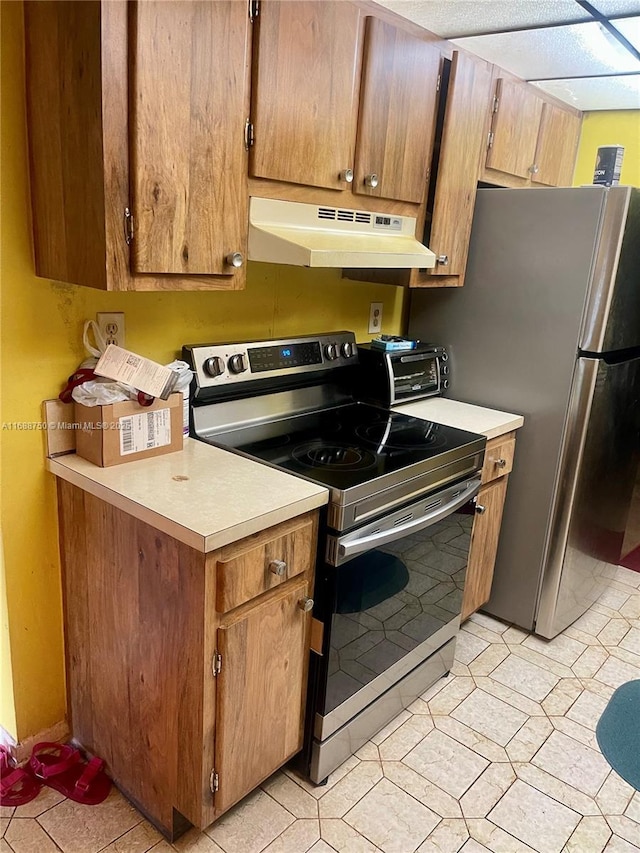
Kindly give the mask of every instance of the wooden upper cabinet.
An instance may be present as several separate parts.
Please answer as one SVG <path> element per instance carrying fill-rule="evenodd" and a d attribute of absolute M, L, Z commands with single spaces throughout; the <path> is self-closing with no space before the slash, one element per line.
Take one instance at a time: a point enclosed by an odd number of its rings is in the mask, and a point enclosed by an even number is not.
<path fill-rule="evenodd" d="M 246 3 L 146 0 L 131 5 L 130 48 L 131 70 L 131 175 L 135 229 L 133 248 L 133 267 L 139 273 L 206 274 L 232 274 L 235 270 L 226 257 L 236 252 L 246 255 L 247 185 L 247 157 L 244 145 L 249 25 Z"/>
<path fill-rule="evenodd" d="M 488 63 L 466 54 L 455 52 L 452 61 L 437 172 L 434 176 L 435 189 L 428 244 L 438 259 L 437 265 L 426 274 L 420 274 L 419 286 L 429 285 L 430 276 L 459 276 L 458 281 L 450 280 L 447 284 L 462 285 L 467 259 L 479 170 L 486 143 L 487 123 L 486 105 L 491 98 L 492 82 L 492 68 Z"/>
<path fill-rule="evenodd" d="M 492 139 L 487 155 L 486 164 L 488 168 L 523 178 L 530 178 L 535 164 L 536 147 L 543 102 L 527 84 L 499 77 L 496 88 L 493 122 L 491 127 Z"/>
<path fill-rule="evenodd" d="M 425 196 L 427 172 L 432 150 L 439 71 L 441 58 L 439 49 L 432 44 L 409 34 L 377 18 L 368 17 L 366 21 L 365 47 L 357 142 L 354 193 L 419 203 Z M 370 186 L 373 174 L 375 186 Z"/>
<path fill-rule="evenodd" d="M 245 253 L 247 222 L 247 157 L 244 145 L 244 125 L 249 109 L 249 25 L 246 3 L 231 0 L 164 2 L 72 2 L 51 0 L 24 3 L 28 129 L 36 274 L 40 276 L 108 290 L 226 290 L 244 287 L 245 267 L 237 269 L 224 263 L 230 252 Z"/>
<path fill-rule="evenodd" d="M 553 186 L 571 186 L 581 126 L 580 116 L 545 102 L 543 106 L 535 157 L 535 169 L 531 180 L 536 183 Z"/>
<path fill-rule="evenodd" d="M 254 40 L 252 111 L 255 139 L 250 158 L 250 173 L 253 177 L 266 178 L 324 188 L 343 189 L 349 186 L 340 174 L 353 167 L 358 84 L 360 13 L 355 6 L 343 0 L 316 0 L 312 2 L 281 2 L 277 0 L 265 0 L 261 3 Z"/>

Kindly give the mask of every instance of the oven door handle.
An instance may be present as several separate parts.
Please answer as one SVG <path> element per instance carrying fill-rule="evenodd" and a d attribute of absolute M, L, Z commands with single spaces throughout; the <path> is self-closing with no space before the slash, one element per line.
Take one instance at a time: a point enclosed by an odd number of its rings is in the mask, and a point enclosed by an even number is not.
<path fill-rule="evenodd" d="M 451 501 L 430 512 L 403 524 L 352 540 L 348 540 L 348 535 L 338 541 L 338 552 L 341 559 L 346 559 L 372 549 L 374 547 L 387 544 L 405 535 L 417 532 L 440 521 L 460 508 L 478 494 L 481 484 L 479 479 L 472 482 L 466 489 L 457 493 Z"/>

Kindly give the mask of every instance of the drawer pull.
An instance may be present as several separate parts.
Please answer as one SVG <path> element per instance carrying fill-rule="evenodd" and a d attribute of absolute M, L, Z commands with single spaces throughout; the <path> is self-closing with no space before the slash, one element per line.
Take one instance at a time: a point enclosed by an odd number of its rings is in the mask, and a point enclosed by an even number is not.
<path fill-rule="evenodd" d="M 269 565 L 269 570 L 273 573 L 278 576 L 282 576 L 286 573 L 287 567 L 287 562 L 280 560 L 272 560 Z"/>
<path fill-rule="evenodd" d="M 496 467 L 501 469 L 506 467 L 507 463 L 507 462 L 504 458 L 500 458 L 496 460 L 495 461 L 495 465 Z"/>
<path fill-rule="evenodd" d="M 306 613 L 311 611 L 314 605 L 313 598 L 305 597 L 298 600 L 298 608 L 302 611 Z"/>

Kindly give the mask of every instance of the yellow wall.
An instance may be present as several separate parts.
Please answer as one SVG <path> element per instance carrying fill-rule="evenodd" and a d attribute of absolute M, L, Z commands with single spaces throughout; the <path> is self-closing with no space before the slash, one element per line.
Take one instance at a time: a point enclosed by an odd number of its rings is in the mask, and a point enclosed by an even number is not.
<path fill-rule="evenodd" d="M 172 360 L 182 343 L 255 336 L 273 336 L 353 328 L 359 340 L 366 339 L 369 301 L 383 302 L 383 331 L 396 334 L 401 328 L 404 293 L 400 288 L 342 281 L 339 272 L 301 270 L 250 263 L 246 290 L 238 293 L 144 293 L 110 294 L 36 278 L 33 273 L 28 207 L 28 182 L 24 117 L 24 95 L 22 3 L 3 2 L 1 10 L 2 46 L 2 85 L 1 264 L 2 288 L 1 367 L 3 424 L 40 421 L 40 401 L 58 394 L 66 378 L 83 358 L 81 342 L 83 320 L 102 310 L 123 310 L 126 314 L 127 347 L 162 362 Z M 54 478 L 44 470 L 42 433 L 1 429 L 0 448 L 4 462 L 1 488 L 7 595 L 16 725 L 3 703 L 1 724 L 23 740 L 65 717 L 61 596 Z M 8 671 L 7 647 L 3 643 L 3 673 Z"/>
<path fill-rule="evenodd" d="M 623 111 L 604 111 L 588 113 L 584 116 L 574 178 L 574 185 L 592 184 L 598 147 L 605 145 L 622 145 L 625 149 L 621 173 L 620 183 L 640 187 L 640 111 L 632 110 Z"/>

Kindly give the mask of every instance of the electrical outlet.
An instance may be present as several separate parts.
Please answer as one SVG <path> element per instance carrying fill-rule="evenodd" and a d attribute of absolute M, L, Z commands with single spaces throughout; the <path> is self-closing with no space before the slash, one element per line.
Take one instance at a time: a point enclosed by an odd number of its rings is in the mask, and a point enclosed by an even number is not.
<path fill-rule="evenodd" d="M 114 344 L 125 349 L 125 316 L 123 312 L 98 312 L 96 315 L 97 324 L 107 344 Z"/>
<path fill-rule="evenodd" d="M 382 325 L 383 303 L 372 302 L 370 305 L 368 332 L 370 334 L 381 334 Z"/>

